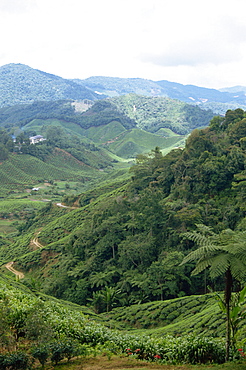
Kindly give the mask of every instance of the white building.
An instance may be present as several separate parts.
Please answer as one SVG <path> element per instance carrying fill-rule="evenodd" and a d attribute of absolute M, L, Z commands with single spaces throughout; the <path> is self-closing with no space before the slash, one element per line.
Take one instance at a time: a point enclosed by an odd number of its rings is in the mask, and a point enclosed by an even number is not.
<path fill-rule="evenodd" d="M 42 141 L 47 140 L 41 135 L 35 135 L 37 136 L 33 136 L 29 138 L 31 144 L 35 144 Z"/>

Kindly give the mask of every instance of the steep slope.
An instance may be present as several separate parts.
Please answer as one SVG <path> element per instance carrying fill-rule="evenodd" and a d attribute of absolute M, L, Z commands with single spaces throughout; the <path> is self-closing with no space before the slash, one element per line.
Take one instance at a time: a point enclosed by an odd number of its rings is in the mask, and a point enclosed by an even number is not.
<path fill-rule="evenodd" d="M 202 276 L 190 277 L 192 265 L 180 266 L 181 261 L 194 244 L 182 238 L 183 232 L 196 229 L 196 224 L 202 223 L 213 228 L 216 233 L 229 228 L 233 230 L 245 230 L 245 164 L 246 156 L 245 135 L 246 113 L 240 109 L 233 112 L 229 111 L 225 117 L 215 117 L 208 128 L 201 130 L 194 130 L 189 137 L 184 149 L 177 148 L 164 157 L 157 147 L 149 156 L 140 155 L 131 170 L 131 180 L 112 187 L 108 186 L 100 190 L 94 189 L 81 195 L 79 201 L 81 207 L 51 221 L 46 223 L 50 210 L 36 217 L 27 229 L 30 236 L 39 229 L 38 241 L 44 246 L 42 250 L 30 252 L 29 242 L 23 241 L 21 236 L 16 242 L 16 251 L 22 245 L 26 254 L 18 254 L 18 259 L 21 269 L 27 270 L 27 276 L 35 271 L 35 277 L 41 281 L 44 291 L 80 304 L 91 302 L 99 312 L 107 309 L 104 298 L 110 291 L 115 294 L 111 305 L 130 305 L 134 303 L 169 299 L 184 295 L 197 294 L 205 291 L 207 284 L 212 285 L 216 284 L 216 291 L 223 288 L 223 279 L 214 282 Z"/>
<path fill-rule="evenodd" d="M 66 151 L 57 148 L 44 159 L 46 160 L 41 160 L 31 155 L 25 154 L 19 155 L 13 154 L 9 155 L 9 158 L 0 164 L 0 183 L 3 188 L 8 189 L 19 189 L 33 186 L 39 182 L 63 180 L 64 181 L 84 181 L 85 177 L 88 180 L 96 177 L 100 177 L 100 173 L 97 169 L 87 165 L 81 161 L 78 160 Z"/>
<path fill-rule="evenodd" d="M 150 132 L 156 132 L 161 129 L 164 128 L 170 129 L 177 134 L 186 134 L 195 128 L 204 126 L 208 126 L 209 123 L 214 114 L 211 110 L 203 110 L 199 107 L 190 105 L 181 101 L 162 97 L 151 97 L 141 96 L 134 94 L 129 94 L 123 96 L 111 99 L 112 103 L 116 105 L 119 111 L 136 122 L 138 128 L 146 130 Z"/>
<path fill-rule="evenodd" d="M 94 100 L 99 98 L 101 96 L 82 86 L 77 84 L 70 80 L 66 80 L 60 77 L 53 75 L 34 69 L 22 64 L 15 64 L 11 63 L 0 67 L 0 107 L 32 102 L 38 100 L 51 101 L 65 99 L 87 99 Z"/>

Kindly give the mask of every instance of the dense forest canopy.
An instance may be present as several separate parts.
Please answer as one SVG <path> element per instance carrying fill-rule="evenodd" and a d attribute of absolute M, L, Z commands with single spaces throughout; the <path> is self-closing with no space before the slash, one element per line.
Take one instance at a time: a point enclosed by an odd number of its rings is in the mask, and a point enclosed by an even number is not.
<path fill-rule="evenodd" d="M 226 112 L 225 117 L 217 116 L 212 119 L 209 127 L 201 130 L 196 129 L 190 134 L 184 149 L 177 148 L 164 156 L 157 146 L 149 155 L 138 155 L 136 163 L 131 169 L 131 181 L 122 187 L 93 190 L 83 194 L 78 199 L 81 207 L 60 217 L 54 217 L 52 222 L 46 222 L 44 215 L 50 220 L 50 212 L 56 211 L 50 206 L 31 220 L 23 232 L 31 236 L 37 229 L 41 230 L 38 238 L 44 249 L 18 256 L 19 265 L 25 270 L 35 271 L 36 279 L 42 281 L 42 289 L 47 293 L 81 304 L 92 303 L 98 312 L 109 310 L 116 305 L 120 306 L 205 292 L 207 283 L 221 290 L 223 280 L 218 279 L 205 283 L 202 276 L 190 277 L 194 264 L 180 265 L 185 255 L 194 247 L 194 243 L 183 238 L 183 233 L 195 229 L 197 224 L 204 224 L 212 227 L 217 234 L 224 229 L 245 230 L 245 210 L 246 114 L 242 109 Z M 15 245 L 20 247 L 22 237 Z"/>
<path fill-rule="evenodd" d="M 44 120 L 52 118 L 74 123 L 85 129 L 92 127 L 96 127 L 105 125 L 113 121 L 117 121 L 123 125 L 127 130 L 136 127 L 151 132 L 156 132 L 162 128 L 168 128 L 179 134 L 186 134 L 196 127 L 207 126 L 214 114 L 211 109 L 205 110 L 200 108 L 180 101 L 164 97 L 149 97 L 133 94 L 128 94 L 115 98 L 98 100 L 95 102 L 85 99 L 80 102 L 85 109 L 80 110 L 75 108 L 79 103 L 72 100 L 64 100 L 44 102 L 45 101 L 37 101 L 30 104 L 22 104 L 11 107 L 0 108 L 0 125 L 6 128 L 17 127 L 23 127 L 35 119 L 39 119 Z"/>

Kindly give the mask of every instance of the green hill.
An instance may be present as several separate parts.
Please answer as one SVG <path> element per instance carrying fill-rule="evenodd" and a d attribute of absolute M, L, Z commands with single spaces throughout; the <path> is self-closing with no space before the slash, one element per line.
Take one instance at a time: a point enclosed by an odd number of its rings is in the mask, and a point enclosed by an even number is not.
<path fill-rule="evenodd" d="M 124 96 L 98 101 L 90 108 L 85 112 L 81 114 L 79 123 L 83 128 L 87 128 L 91 126 L 98 126 L 105 125 L 113 121 L 118 121 L 127 129 L 136 127 L 151 132 L 155 132 L 162 128 L 168 128 L 178 134 L 186 134 L 196 127 L 207 126 L 210 120 L 214 116 L 211 110 L 206 111 L 199 108 L 180 101 L 162 97 L 147 97 L 133 94 L 129 94 Z"/>
<path fill-rule="evenodd" d="M 18 254 L 18 264 L 30 277 L 35 270 L 35 277 L 42 282 L 42 289 L 47 293 L 82 304 L 92 301 L 99 312 L 105 310 L 105 304 L 101 300 L 107 286 L 122 293 L 114 300 L 114 305 L 130 305 L 135 303 L 169 299 L 184 295 L 196 294 L 205 290 L 203 276 L 191 277 L 192 264 L 187 266 L 180 266 L 180 262 L 193 246 L 192 242 L 184 241 L 182 237 L 183 232 L 196 229 L 196 224 L 204 223 L 218 233 L 225 229 L 240 230 L 244 229 L 244 181 L 245 177 L 244 118 L 245 112 L 237 110 L 228 113 L 225 118 L 215 117 L 208 128 L 201 130 L 194 130 L 187 140 L 185 149 L 176 148 L 164 156 L 157 147 L 150 155 L 140 155 L 130 170 L 131 180 L 124 176 L 121 182 L 114 182 L 114 186 L 110 186 L 110 181 L 101 171 L 101 188 L 97 189 L 95 185 L 73 200 L 80 208 L 68 211 L 65 215 L 50 214 L 52 208 L 46 209 L 31 220 L 27 228 L 30 238 L 39 230 L 38 240 L 43 246 L 43 250 L 30 251 L 29 241 L 23 241 L 21 234 L 16 240 L 16 247 L 23 246 L 26 255 Z M 217 287 L 217 291 L 223 289 L 223 281 L 212 282 L 208 276 L 206 283 Z M 131 134 L 135 131 L 125 131 L 124 135 Z M 45 259 L 40 258 L 43 252 Z M 165 140 L 173 140 L 175 136 Z"/>
<path fill-rule="evenodd" d="M 224 115 L 227 109 L 236 109 L 238 106 L 245 110 L 245 95 L 241 87 L 221 90 L 211 89 L 190 85 L 183 85 L 179 83 L 162 80 L 163 81 L 154 81 L 138 78 L 124 78 L 95 76 L 82 80 L 78 79 L 68 80 L 55 75 L 49 74 L 22 64 L 11 63 L 0 67 L 0 93 L 1 91 L 0 107 L 9 107 L 18 104 L 27 104 L 36 101 L 43 101 L 47 102 L 61 100 L 89 100 L 94 101 L 109 97 L 115 97 L 130 94 L 144 95 L 150 97 L 168 97 L 172 99 L 177 99 L 186 103 L 199 106 L 208 109 L 213 109 L 214 112 Z"/>
<path fill-rule="evenodd" d="M 63 150 L 56 149 L 54 152 L 46 157 L 45 161 L 39 159 L 33 156 L 26 154 L 17 155 L 15 154 L 10 155 L 8 159 L 2 162 L 0 166 L 0 179 L 2 195 L 8 193 L 22 190 L 34 187 L 40 187 L 41 183 L 59 181 L 69 182 L 70 181 L 77 181 L 82 182 L 102 177 L 102 173 L 95 168 L 89 166 L 73 157 L 71 154 Z"/>
<path fill-rule="evenodd" d="M 128 130 L 119 122 L 117 121 L 112 121 L 106 125 L 104 125 L 96 127 L 93 126 L 84 131 L 84 135 L 89 138 L 94 142 L 98 144 L 105 144 L 109 141 L 111 141 L 123 133 Z"/>
<path fill-rule="evenodd" d="M 42 145 L 30 146 L 21 149 L 24 153 L 33 155 L 43 160 L 51 148 L 55 146 L 66 151 L 79 160 L 92 167 L 103 168 L 110 166 L 115 162 L 134 157 L 139 154 L 148 152 L 155 147 L 159 146 L 163 152 L 167 152 L 174 147 L 183 146 L 185 137 L 194 127 L 207 126 L 212 115 L 212 111 L 205 111 L 185 103 L 165 98 L 152 98 L 134 95 L 127 95 L 123 97 L 98 101 L 92 105 L 88 103 L 87 109 L 81 111 L 76 108 L 79 103 L 68 101 L 44 102 L 36 102 L 28 105 L 8 107 L 0 109 L 0 124 L 26 144 L 28 137 L 38 134 L 48 139 Z M 12 146 L 10 142 L 8 149 Z"/>
<path fill-rule="evenodd" d="M 184 336 L 192 333 L 196 335 L 186 340 L 191 346 L 206 334 L 211 338 L 223 335 L 225 329 L 224 320 L 213 294 L 206 294 L 208 287 L 218 293 L 224 290 L 224 271 L 214 280 L 206 271 L 193 277 L 194 261 L 182 265 L 185 256 L 196 247 L 196 241 L 200 235 L 206 240 L 214 235 L 215 244 L 213 248 L 217 250 L 217 241 L 227 245 L 226 235 L 236 236 L 227 252 L 230 257 L 235 247 L 240 248 L 240 263 L 244 264 L 244 241 L 240 239 L 239 247 L 237 238 L 246 230 L 245 206 L 246 112 L 238 108 L 234 111 L 228 111 L 225 117 L 214 117 L 207 128 L 194 130 L 187 139 L 184 148 L 176 148 L 164 155 L 158 147 L 146 155 L 138 155 L 128 175 L 117 162 L 118 173 L 108 170 L 102 171 L 83 165 L 88 171 L 92 170 L 91 178 L 92 183 L 79 194 L 65 194 L 63 207 L 53 201 L 31 211 L 26 220 L 18 225 L 18 232 L 11 232 L 0 237 L 0 250 L 1 270 L 10 276 L 14 273 L 6 270 L 5 263 L 15 261 L 13 268 L 24 273 L 22 284 L 31 289 L 41 298 L 48 295 L 67 301 L 80 305 L 90 307 L 105 326 L 97 328 L 88 321 L 78 333 L 73 319 L 65 308 L 61 308 L 65 322 L 60 315 L 57 322 L 62 323 L 63 332 L 86 343 L 101 344 L 112 340 L 118 347 L 130 348 L 136 343 L 135 349 L 154 348 L 149 358 L 159 351 L 163 357 L 170 343 L 164 345 L 162 341 L 169 334 L 176 335 L 171 339 L 176 352 Z M 68 175 L 78 174 L 79 161 L 61 147 L 47 153 L 43 162 L 35 157 L 34 163 L 37 167 L 43 163 L 55 168 L 59 173 L 59 164 L 68 156 L 63 171 Z M 41 168 L 36 171 L 26 168 L 28 161 L 22 162 L 25 154 L 8 154 L 9 158 L 2 161 L 1 167 L 11 163 L 11 177 L 15 167 L 21 182 L 23 170 L 29 177 L 41 175 Z M 237 297 L 236 293 L 246 282 L 245 275 L 233 280 L 233 298 Z M 109 331 L 106 326 L 131 332 L 132 340 Z M 132 139 L 142 131 L 138 129 L 125 130 L 118 136 L 129 135 Z M 244 339 L 245 315 L 241 312 L 239 338 Z M 149 139 L 144 131 L 140 141 L 147 146 Z M 111 128 L 116 131 L 125 126 L 113 122 Z M 159 139 L 176 140 L 177 136 L 162 137 L 157 135 Z M 61 136 L 55 138 L 61 140 L 60 145 L 65 145 Z M 72 324 L 68 327 L 66 323 L 67 316 Z M 101 177 L 92 178 L 96 171 Z M 147 339 L 138 339 L 144 335 L 148 334 Z M 91 135 L 95 135 L 96 131 L 91 130 Z M 27 201 L 25 208 L 31 206 Z M 110 130 L 106 130 L 105 135 L 109 134 Z M 102 130 L 98 138 L 104 134 Z"/>
<path fill-rule="evenodd" d="M 132 94 L 119 97 L 97 101 L 92 105 L 88 103 L 88 109 L 84 111 L 76 110 L 76 104 L 72 101 L 37 102 L 0 109 L 0 125 L 7 127 L 12 127 L 20 126 L 29 131 L 33 130 L 39 132 L 42 128 L 42 120 L 59 120 L 67 130 L 81 133 L 79 126 L 83 129 L 87 129 L 106 125 L 112 122 L 119 122 L 125 129 L 138 128 L 151 132 L 156 132 L 162 128 L 170 129 L 178 134 L 186 134 L 196 127 L 207 126 L 213 115 L 211 110 L 203 110 L 196 106 L 193 106 L 183 102 L 163 97 L 148 97 Z"/>
<path fill-rule="evenodd" d="M 130 306 L 123 309 L 117 308 L 108 313 L 101 314 L 105 319 L 115 321 L 119 324 L 121 328 L 136 333 L 143 333 L 161 336 L 166 335 L 183 335 L 192 334 L 217 337 L 224 335 L 225 331 L 225 320 L 214 295 L 200 295 L 178 298 L 170 300 L 152 302 Z"/>
<path fill-rule="evenodd" d="M 163 151 L 168 150 L 170 151 L 173 147 L 184 146 L 185 137 L 180 135 L 173 136 L 168 138 L 149 133 L 143 130 L 135 129 L 126 131 L 117 137 L 105 143 L 104 145 L 108 150 L 112 151 L 121 157 L 126 158 L 132 158 L 136 157 L 140 153 L 148 153 L 156 146 L 160 147 Z"/>
<path fill-rule="evenodd" d="M 100 98 L 100 96 L 87 88 L 77 84 L 70 80 L 66 80 L 60 77 L 37 70 L 23 64 L 16 64 L 12 63 L 0 67 L 0 89 L 1 93 L 0 106 L 9 106 L 28 103 L 39 100 L 48 101 L 52 101 L 64 99 L 88 99 L 92 100 Z"/>
<path fill-rule="evenodd" d="M 150 132 L 156 132 L 162 128 L 169 128 L 177 134 L 188 134 L 192 129 L 203 126 L 207 126 L 214 114 L 211 110 L 207 111 L 180 101 L 168 98 L 160 97 L 153 97 L 139 96 L 134 94 L 131 94 L 111 99 L 113 103 L 117 106 L 118 110 L 136 122 L 138 128 L 140 128 Z"/>
<path fill-rule="evenodd" d="M 29 155 L 11 155 L 9 159 L 3 162 L 0 167 L 1 175 L 1 183 L 5 184 L 9 184 L 13 187 L 19 184 L 28 185 L 47 180 L 57 180 L 82 179 L 83 175 L 87 175 L 89 173 L 93 173 L 93 169 L 91 169 L 70 156 L 66 153 L 62 152 L 55 152 L 54 154 L 47 158 L 47 163 Z M 63 161 L 64 156 L 66 158 L 65 165 Z M 77 172 L 79 168 L 80 172 Z"/>
<path fill-rule="evenodd" d="M 245 98 L 242 87 L 231 88 L 218 90 L 201 87 L 193 85 L 183 85 L 179 83 L 164 80 L 158 81 L 154 81 L 146 79 L 136 78 L 124 78 L 100 76 L 93 76 L 84 80 L 74 79 L 73 81 L 94 91 L 97 91 L 101 93 L 112 97 L 134 93 L 135 94 L 149 96 L 167 96 L 172 99 L 177 99 L 189 103 L 195 102 L 194 103 L 203 105 L 204 101 L 209 102 L 229 103 L 233 102 L 237 104 L 245 104 Z"/>

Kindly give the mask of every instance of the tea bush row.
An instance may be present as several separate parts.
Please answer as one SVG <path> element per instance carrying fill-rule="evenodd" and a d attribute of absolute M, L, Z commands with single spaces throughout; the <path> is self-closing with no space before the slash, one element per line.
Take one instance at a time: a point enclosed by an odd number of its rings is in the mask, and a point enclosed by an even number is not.
<path fill-rule="evenodd" d="M 5 324 L 8 333 L 14 331 L 14 337 L 34 339 L 36 343 L 50 342 L 48 355 L 46 347 L 46 356 L 43 346 L 36 350 L 36 356 L 44 357 L 49 355 L 52 361 L 56 362 L 65 357 L 71 357 L 86 347 L 92 349 L 102 345 L 106 348 L 114 353 L 124 353 L 138 358 L 152 361 L 157 359 L 164 362 L 177 363 L 204 363 L 209 362 L 220 363 L 224 362 L 225 356 L 225 347 L 223 342 L 217 339 L 194 335 L 175 337 L 165 335 L 160 337 L 127 334 L 109 328 L 88 318 L 82 313 L 74 308 L 73 310 L 67 308 L 63 305 L 54 301 L 46 301 L 33 295 L 10 289 L 2 281 L 2 288 L 0 288 L 0 296 L 2 308 L 2 314 L 8 318 Z M 4 325 L 0 332 L 5 330 Z M 17 347 L 19 343 L 20 339 L 16 343 Z M 26 351 L 30 349 L 28 344 Z M 72 342 L 76 344 L 71 347 Z"/>

